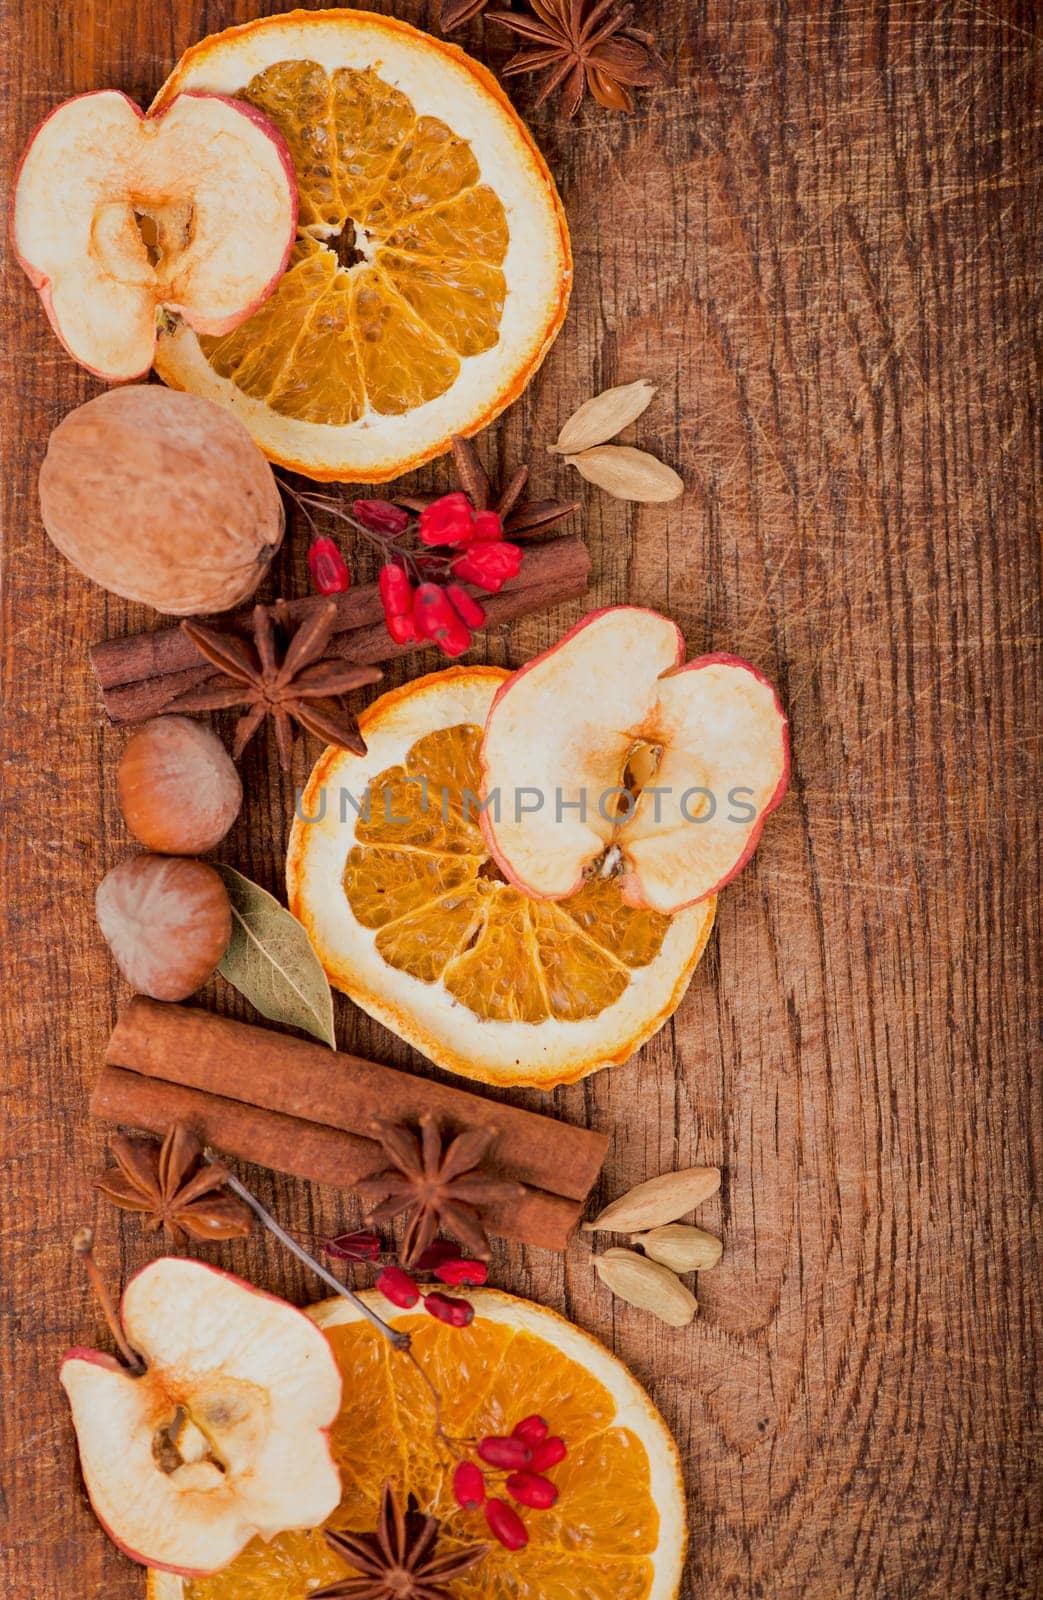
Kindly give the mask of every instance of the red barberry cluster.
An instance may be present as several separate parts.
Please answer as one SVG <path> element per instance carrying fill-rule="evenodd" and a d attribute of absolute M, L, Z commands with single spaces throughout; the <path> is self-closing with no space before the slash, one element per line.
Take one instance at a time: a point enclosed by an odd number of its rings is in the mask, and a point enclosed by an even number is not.
<path fill-rule="evenodd" d="M 473 631 L 485 624 L 485 609 L 463 585 L 468 583 L 488 593 L 496 593 L 519 571 L 522 559 L 521 547 L 504 540 L 502 521 L 496 511 L 476 511 L 466 493 L 454 491 L 426 505 L 417 518 L 392 502 L 378 499 L 355 499 L 350 515 L 315 497 L 299 497 L 305 507 L 329 510 L 384 549 L 385 559 L 378 581 L 388 633 L 397 644 L 429 640 L 452 658 L 469 649 Z M 316 537 L 309 550 L 309 564 L 316 587 L 324 594 L 344 592 L 351 583 L 351 574 L 336 544 L 330 538 Z M 423 547 L 418 551 L 404 548 L 401 537 L 414 528 Z"/>
<path fill-rule="evenodd" d="M 457 657 L 470 647 L 472 631 L 485 623 L 485 610 L 462 585 L 462 580 L 492 594 L 519 571 L 523 551 L 504 539 L 501 518 L 493 511 L 476 512 L 466 494 L 456 491 L 431 503 L 420 512 L 417 527 L 422 545 L 444 553 L 412 558 L 398 553 L 384 567 L 380 575 L 380 590 L 389 634 L 398 644 L 420 639 L 435 642 L 446 656 Z M 358 517 L 361 502 L 353 507 Z"/>
<path fill-rule="evenodd" d="M 393 1261 L 383 1267 L 377 1276 L 376 1286 L 393 1305 L 406 1310 L 414 1308 L 423 1300 L 424 1310 L 448 1326 L 466 1327 L 474 1320 L 474 1308 L 467 1300 L 443 1293 L 440 1289 L 426 1288 L 420 1280 L 429 1276 L 450 1287 L 476 1287 L 487 1283 L 488 1269 L 484 1262 L 464 1257 L 459 1246 L 449 1240 L 436 1240 L 420 1256 L 411 1271 L 407 1271 Z M 325 1252 L 336 1259 L 358 1262 L 375 1262 L 385 1254 L 383 1242 L 377 1233 L 360 1230 L 325 1241 Z"/>
<path fill-rule="evenodd" d="M 394 1305 L 403 1309 L 413 1309 L 422 1299 L 424 1309 L 438 1320 L 452 1327 L 466 1327 L 474 1320 L 474 1306 L 465 1299 L 448 1295 L 437 1289 L 425 1290 L 414 1274 L 396 1265 L 387 1265 L 377 1276 L 376 1287 Z M 418 1274 L 429 1269 L 437 1280 L 450 1286 L 478 1286 L 486 1282 L 488 1273 L 484 1263 L 459 1256 L 454 1259 L 447 1259 L 427 1267 L 422 1255 L 415 1269 Z"/>
<path fill-rule="evenodd" d="M 469 497 L 459 491 L 442 496 L 425 507 L 419 514 L 418 529 L 420 538 L 424 544 L 435 547 L 444 546 L 459 550 L 478 542 L 500 541 L 503 531 L 499 516 L 493 511 L 475 512 Z"/>
<path fill-rule="evenodd" d="M 545 1473 L 566 1458 L 567 1450 L 562 1437 L 550 1435 L 548 1422 L 534 1413 L 522 1419 L 507 1436 L 486 1435 L 477 1442 L 478 1458 L 494 1473 L 506 1473 L 503 1486 L 510 1499 L 530 1510 L 545 1510 L 553 1506 L 558 1498 L 558 1489 Z M 520 1515 L 505 1499 L 489 1495 L 489 1474 L 471 1460 L 463 1460 L 456 1467 L 453 1478 L 453 1494 L 459 1506 L 466 1511 L 483 1510 L 490 1532 L 506 1549 L 519 1550 L 528 1543 L 528 1532 Z"/>

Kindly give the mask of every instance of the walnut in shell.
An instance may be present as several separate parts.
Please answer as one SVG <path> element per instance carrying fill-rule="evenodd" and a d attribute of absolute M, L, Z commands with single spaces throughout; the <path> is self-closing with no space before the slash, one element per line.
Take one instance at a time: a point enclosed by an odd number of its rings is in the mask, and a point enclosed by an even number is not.
<path fill-rule="evenodd" d="M 284 509 L 271 468 L 241 422 L 228 411 L 198 396 L 144 384 L 109 390 L 69 413 L 52 433 L 38 479 L 43 524 L 55 545 L 80 571 L 107 590 L 172 615 L 215 613 L 234 607 L 254 593 L 284 535 Z"/>

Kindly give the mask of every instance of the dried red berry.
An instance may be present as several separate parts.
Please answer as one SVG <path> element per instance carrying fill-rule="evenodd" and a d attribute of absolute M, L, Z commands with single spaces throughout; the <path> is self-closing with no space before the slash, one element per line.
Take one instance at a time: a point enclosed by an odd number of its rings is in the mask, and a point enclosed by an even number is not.
<path fill-rule="evenodd" d="M 460 1259 L 442 1263 L 434 1268 L 434 1276 L 447 1285 L 472 1287 L 486 1284 L 488 1277 L 488 1266 L 483 1262 L 470 1259 Z"/>
<path fill-rule="evenodd" d="M 474 529 L 473 536 L 476 541 L 489 541 L 503 539 L 503 525 L 498 513 L 492 510 L 477 512 L 474 518 Z"/>
<path fill-rule="evenodd" d="M 384 1246 L 379 1234 L 360 1230 L 341 1235 L 326 1241 L 323 1248 L 326 1254 L 335 1259 L 358 1261 L 376 1260 L 381 1254 Z"/>
<path fill-rule="evenodd" d="M 452 560 L 452 571 L 456 577 L 475 584 L 487 592 L 497 593 L 506 581 L 516 575 L 520 567 L 523 553 L 520 547 L 504 540 L 498 540 L 473 544 L 461 555 Z"/>
<path fill-rule="evenodd" d="M 459 1506 L 466 1510 L 476 1510 L 484 1504 L 486 1494 L 484 1477 L 480 1470 L 473 1462 L 463 1461 L 456 1467 L 452 1480 L 453 1494 Z"/>
<path fill-rule="evenodd" d="M 412 614 L 386 617 L 385 621 L 388 634 L 396 644 L 403 644 L 419 639 L 419 635 Z"/>
<path fill-rule="evenodd" d="M 414 1263 L 414 1269 L 418 1272 L 431 1272 L 446 1261 L 459 1259 L 462 1255 L 462 1249 L 455 1241 L 436 1239 L 421 1254 Z"/>
<path fill-rule="evenodd" d="M 547 1509 L 554 1505 L 558 1497 L 558 1489 L 549 1479 L 529 1471 L 522 1471 L 508 1476 L 505 1485 L 507 1492 L 519 1503 L 532 1509 Z"/>
<path fill-rule="evenodd" d="M 424 1303 L 426 1311 L 440 1321 L 450 1326 L 459 1328 L 466 1327 L 473 1321 L 475 1313 L 474 1308 L 468 1301 L 443 1294 L 439 1291 L 433 1291 L 425 1296 Z"/>
<path fill-rule="evenodd" d="M 436 583 L 425 582 L 418 587 L 414 599 L 414 621 L 421 637 L 435 641 L 446 656 L 455 657 L 467 651 L 471 642 L 470 632 L 454 608 L 445 590 Z"/>
<path fill-rule="evenodd" d="M 446 592 L 456 611 L 466 625 L 472 629 L 484 626 L 486 619 L 485 608 L 476 600 L 459 583 L 449 583 L 446 587 Z"/>
<path fill-rule="evenodd" d="M 382 602 L 386 615 L 411 614 L 413 603 L 413 586 L 404 568 L 395 562 L 389 562 L 382 567 L 378 579 L 378 584 Z"/>
<path fill-rule="evenodd" d="M 345 592 L 351 585 L 351 574 L 337 545 L 330 538 L 318 538 L 312 542 L 308 552 L 308 562 L 314 583 L 321 594 L 328 595 Z"/>
<path fill-rule="evenodd" d="M 527 1530 L 519 1515 L 503 1500 L 496 1498 L 486 1501 L 484 1510 L 487 1523 L 492 1534 L 508 1550 L 518 1550 L 524 1548 L 528 1542 Z"/>
<path fill-rule="evenodd" d="M 532 1447 L 529 1468 L 535 1473 L 545 1472 L 565 1459 L 567 1452 L 564 1440 L 557 1436 L 553 1436 Z"/>
<path fill-rule="evenodd" d="M 406 643 L 419 637 L 413 615 L 414 593 L 413 586 L 405 570 L 396 563 L 388 563 L 381 570 L 378 581 L 387 630 L 391 638 L 397 643 Z"/>
<path fill-rule="evenodd" d="M 479 1457 L 491 1466 L 510 1471 L 516 1471 L 528 1466 L 531 1460 L 531 1452 L 529 1446 L 521 1439 L 503 1436 L 485 1436 L 479 1441 L 477 1449 Z"/>
<path fill-rule="evenodd" d="M 388 501 L 380 499 L 356 499 L 352 504 L 353 515 L 366 529 L 383 537 L 394 537 L 405 531 L 411 520 L 410 513 Z"/>
<path fill-rule="evenodd" d="M 474 511 L 468 496 L 461 492 L 454 492 L 437 499 L 422 510 L 419 515 L 418 528 L 421 541 L 427 545 L 459 547 L 469 543 L 474 536 Z"/>
<path fill-rule="evenodd" d="M 379 1291 L 393 1304 L 404 1309 L 409 1309 L 415 1306 L 420 1298 L 420 1291 L 414 1279 L 401 1268 L 394 1266 L 387 1266 L 377 1275 L 376 1284 Z"/>
<path fill-rule="evenodd" d="M 537 1414 L 531 1414 L 520 1421 L 512 1430 L 512 1437 L 521 1439 L 531 1448 L 541 1443 L 547 1436 L 549 1432 L 549 1425 L 543 1417 Z"/>

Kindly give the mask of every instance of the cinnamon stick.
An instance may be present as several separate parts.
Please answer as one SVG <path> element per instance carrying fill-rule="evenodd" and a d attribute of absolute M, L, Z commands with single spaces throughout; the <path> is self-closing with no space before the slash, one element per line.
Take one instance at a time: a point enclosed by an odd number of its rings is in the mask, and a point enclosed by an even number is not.
<path fill-rule="evenodd" d="M 177 627 L 100 642 L 91 648 L 90 657 L 108 716 L 114 724 L 129 724 L 157 715 L 176 696 L 212 676 L 215 668 L 201 659 L 191 640 Z M 494 595 L 476 594 L 485 608 L 488 626 L 494 626 L 582 595 L 588 586 L 590 556 L 580 535 L 567 535 L 527 548 L 519 574 Z M 429 646 L 425 640 L 396 645 L 387 633 L 377 584 L 359 586 L 335 597 L 338 614 L 326 659 L 346 659 L 362 665 L 373 665 Z M 287 603 L 291 616 L 297 621 L 330 597 L 309 596 Z M 249 624 L 249 608 L 229 620 L 229 625 L 246 630 Z"/>
<path fill-rule="evenodd" d="M 365 1137 L 374 1119 L 416 1123 L 422 1112 L 431 1112 L 447 1128 L 496 1126 L 499 1135 L 488 1151 L 488 1163 L 517 1181 L 574 1199 L 585 1199 L 597 1178 L 608 1147 L 608 1136 L 559 1121 L 544 1114 L 490 1101 L 468 1090 L 439 1083 L 305 1040 L 194 1008 L 135 996 L 123 1009 L 106 1048 L 105 1063 Z"/>
<path fill-rule="evenodd" d="M 491 1231 L 547 1248 L 563 1250 L 581 1215 L 607 1151 L 608 1136 L 395 1069 L 303 1040 L 196 1009 L 136 996 L 124 1008 L 111 1035 L 90 1108 L 99 1118 L 163 1133 L 180 1116 L 193 1121 L 219 1151 L 300 1177 L 347 1188 L 384 1166 L 384 1154 L 369 1129 L 376 1118 L 415 1126 L 424 1111 L 433 1114 L 446 1134 L 478 1126 L 497 1129 L 486 1159 L 489 1167 L 527 1186 L 521 1201 L 489 1212 Z"/>
<path fill-rule="evenodd" d="M 112 1066 L 101 1069 L 91 1100 L 91 1112 L 98 1120 L 164 1135 L 175 1121 L 186 1121 L 223 1154 L 310 1181 L 347 1189 L 382 1166 L 384 1158 L 380 1147 L 373 1141 L 348 1132 Z M 528 1187 L 519 1201 L 508 1206 L 483 1208 L 483 1220 L 489 1232 L 537 1247 L 564 1251 L 582 1213 L 582 1202 Z"/>

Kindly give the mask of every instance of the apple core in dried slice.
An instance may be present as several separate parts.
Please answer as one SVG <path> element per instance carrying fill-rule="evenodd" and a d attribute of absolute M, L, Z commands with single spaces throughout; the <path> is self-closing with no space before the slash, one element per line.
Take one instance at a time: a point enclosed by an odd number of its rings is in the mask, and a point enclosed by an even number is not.
<path fill-rule="evenodd" d="M 115 1542 L 135 1561 L 183 1573 L 209 1573 L 226 1566 L 255 1535 L 268 1539 L 286 1529 L 314 1527 L 339 1503 L 341 1479 L 331 1456 L 328 1431 L 341 1405 L 341 1379 L 327 1343 L 309 1319 L 289 1305 L 203 1263 L 170 1257 L 153 1262 L 129 1281 L 121 1303 L 121 1321 L 130 1346 L 145 1359 L 147 1370 L 139 1376 L 98 1351 L 76 1349 L 66 1355 L 59 1374 L 71 1405 L 84 1477 L 94 1511 Z"/>
<path fill-rule="evenodd" d="M 591 614 L 552 648 L 512 675 L 498 691 L 486 724 L 481 751 L 482 795 L 500 795 L 500 807 L 483 809 L 482 830 L 500 871 L 521 891 L 540 900 L 569 902 L 591 871 L 620 872 L 622 900 L 668 915 L 714 894 L 740 870 L 754 850 L 765 818 L 785 793 L 789 767 L 787 722 L 772 685 L 748 663 L 724 654 L 684 662 L 684 641 L 676 625 L 656 613 L 636 607 L 618 607 Z"/>
<path fill-rule="evenodd" d="M 220 96 L 187 94 L 173 98 L 159 114 L 147 117 L 121 92 L 100 90 L 63 103 L 42 123 L 25 151 L 16 181 L 12 219 L 14 247 L 60 339 L 77 361 L 113 383 L 143 375 L 153 362 L 160 308 L 176 313 L 201 334 L 221 335 L 252 314 L 271 291 L 285 267 L 295 234 L 297 197 L 290 154 L 275 127 L 255 109 Z"/>

